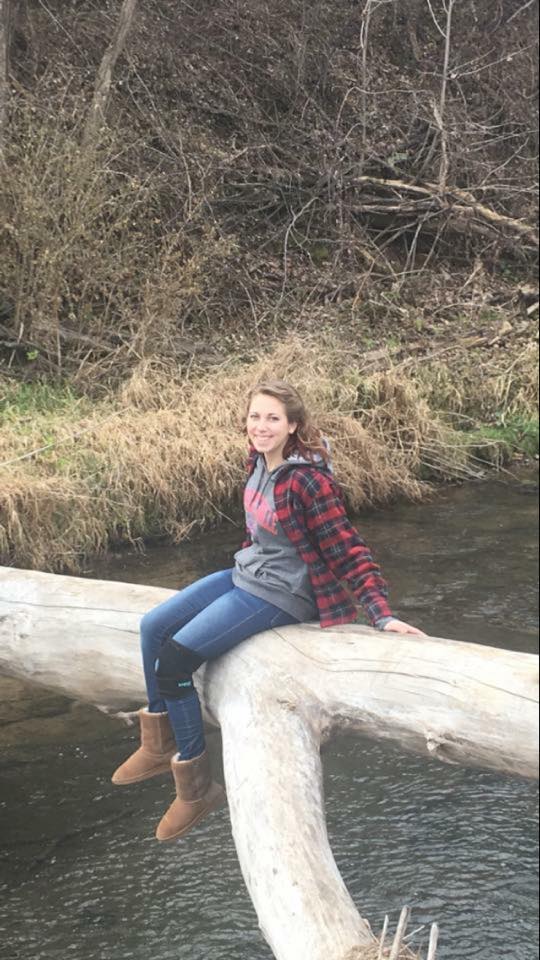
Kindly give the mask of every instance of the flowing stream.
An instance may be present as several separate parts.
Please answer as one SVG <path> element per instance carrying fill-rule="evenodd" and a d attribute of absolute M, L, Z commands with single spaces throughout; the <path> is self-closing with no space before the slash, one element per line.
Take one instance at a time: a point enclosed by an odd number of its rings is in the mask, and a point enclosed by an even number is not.
<path fill-rule="evenodd" d="M 226 810 L 220 811 L 179 844 L 159 845 L 153 839 L 154 826 L 172 796 L 167 778 L 122 791 L 111 787 L 109 774 L 132 748 L 133 732 L 89 709 L 37 693 L 29 708 L 33 719 L 0 727 L 2 785 L 0 795 L 0 955 L 11 960 L 271 960 L 240 874 Z M 404 902 L 413 908 L 413 929 L 437 920 L 441 926 L 440 960 L 533 960 L 537 955 L 537 784 L 482 772 L 451 767 L 401 754 L 396 747 L 341 737 L 324 747 L 324 762 L 328 827 L 334 854 L 353 899 L 377 931 L 388 911 L 394 923 Z M 505 484 L 494 482 L 439 491 L 430 502 L 418 505 L 401 504 L 358 518 L 357 523 L 390 580 L 395 611 L 432 634 L 532 652 L 537 650 L 537 516 L 536 477 Z M 196 577 L 228 565 L 242 533 L 228 525 L 179 548 L 154 547 L 144 556 L 120 554 L 108 557 L 87 573 L 96 577 L 179 587 Z M 411 940 L 414 947 L 426 947 L 426 927 Z M 219 736 L 212 736 L 209 749 L 219 765 Z"/>

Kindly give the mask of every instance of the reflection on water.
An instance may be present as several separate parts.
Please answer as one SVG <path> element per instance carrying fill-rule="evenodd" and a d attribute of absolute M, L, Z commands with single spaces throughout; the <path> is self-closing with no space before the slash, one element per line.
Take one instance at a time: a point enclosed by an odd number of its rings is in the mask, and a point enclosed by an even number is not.
<path fill-rule="evenodd" d="M 9 753 L 2 765 L 0 852 L 0 925 L 3 953 L 10 960 L 73 958 L 77 960 L 178 960 L 270 960 L 239 871 L 226 810 L 222 810 L 179 844 L 159 846 L 151 836 L 172 791 L 167 778 L 124 790 L 113 789 L 108 776 L 130 747 L 130 731 L 105 735 L 101 727 L 93 742 L 67 748 L 41 747 L 17 764 Z M 324 749 L 329 833 L 336 858 L 355 902 L 377 930 L 387 909 L 396 917 L 404 902 L 410 903 L 417 926 L 436 919 L 442 924 L 441 960 L 531 960 L 537 953 L 536 915 L 537 785 L 405 756 L 392 746 L 339 738 Z M 536 498 L 513 488 L 493 484 L 443 492 L 427 505 L 399 506 L 362 518 L 358 525 L 385 568 L 398 612 L 435 634 L 532 651 L 536 643 Z M 182 548 L 151 550 L 146 557 L 111 558 L 91 572 L 93 576 L 178 586 L 194 577 L 227 565 L 242 532 L 229 527 Z M 211 750 L 219 764 L 219 737 L 212 737 Z"/>

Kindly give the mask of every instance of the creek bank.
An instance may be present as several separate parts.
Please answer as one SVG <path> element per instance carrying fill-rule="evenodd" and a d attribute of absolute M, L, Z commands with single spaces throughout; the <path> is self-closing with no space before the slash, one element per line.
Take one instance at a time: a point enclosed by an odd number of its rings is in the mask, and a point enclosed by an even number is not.
<path fill-rule="evenodd" d="M 26 392 L 23 406 L 15 388 L 0 407 L 2 484 L 0 491 L 0 564 L 77 574 L 89 559 L 119 544 L 135 544 L 163 535 L 174 543 L 224 519 L 237 504 L 244 476 L 246 445 L 241 426 L 243 401 L 249 386 L 262 378 L 278 375 L 296 383 L 333 447 L 335 469 L 352 511 L 403 499 L 417 501 L 430 494 L 435 484 L 481 478 L 517 451 L 530 452 L 537 432 L 537 344 L 519 341 L 509 350 L 475 354 L 471 345 L 457 345 L 453 363 L 428 356 L 413 359 L 408 354 L 396 365 L 389 351 L 381 369 L 380 350 L 375 357 L 335 342 L 291 336 L 246 362 L 233 359 L 216 370 L 185 379 L 182 372 L 142 365 L 114 395 L 92 403 L 65 390 L 56 403 L 54 392 Z"/>

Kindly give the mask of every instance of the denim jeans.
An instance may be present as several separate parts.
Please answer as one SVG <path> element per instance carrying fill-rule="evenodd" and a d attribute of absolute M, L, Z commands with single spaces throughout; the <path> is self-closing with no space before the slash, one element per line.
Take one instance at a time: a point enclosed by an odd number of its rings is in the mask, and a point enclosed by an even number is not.
<path fill-rule="evenodd" d="M 161 644 L 169 637 L 193 651 L 206 661 L 219 657 L 252 635 L 270 628 L 300 622 L 295 618 L 264 600 L 258 598 L 240 588 L 233 586 L 231 569 L 212 574 L 192 584 L 143 616 L 141 623 L 141 645 L 145 678 L 150 712 L 168 712 L 181 759 L 187 760 L 199 756 L 205 749 L 202 716 L 198 695 L 195 690 L 182 700 L 162 700 L 158 690 L 155 667 Z"/>

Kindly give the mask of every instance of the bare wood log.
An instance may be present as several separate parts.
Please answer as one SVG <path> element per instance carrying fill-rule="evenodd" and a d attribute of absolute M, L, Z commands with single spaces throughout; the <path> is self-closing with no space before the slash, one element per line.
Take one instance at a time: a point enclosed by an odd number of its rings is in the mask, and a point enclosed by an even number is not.
<path fill-rule="evenodd" d="M 109 45 L 102 59 L 96 78 L 92 103 L 88 115 L 83 136 L 83 144 L 87 145 L 94 141 L 99 126 L 104 122 L 115 65 L 124 48 L 129 33 L 131 29 L 139 0 L 123 0 L 116 29 Z"/>
<path fill-rule="evenodd" d="M 371 955 L 376 946 L 368 923 L 360 916 L 343 883 L 329 847 L 324 813 L 320 744 L 334 732 L 344 729 L 399 742 L 403 747 L 448 763 L 464 763 L 526 776 L 537 775 L 537 657 L 438 638 L 399 637 L 352 625 L 324 631 L 315 623 L 261 633 L 199 672 L 196 681 L 207 720 L 221 726 L 225 775 L 233 833 L 244 877 L 266 938 L 278 960 L 343 960 Z M 39 683 L 81 699 L 118 710 L 144 700 L 144 688 L 139 658 L 138 623 L 143 612 L 172 595 L 172 591 L 151 587 L 80 579 L 0 567 L 0 671 Z"/>

